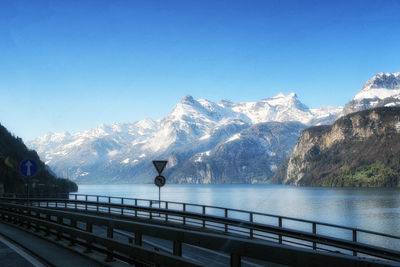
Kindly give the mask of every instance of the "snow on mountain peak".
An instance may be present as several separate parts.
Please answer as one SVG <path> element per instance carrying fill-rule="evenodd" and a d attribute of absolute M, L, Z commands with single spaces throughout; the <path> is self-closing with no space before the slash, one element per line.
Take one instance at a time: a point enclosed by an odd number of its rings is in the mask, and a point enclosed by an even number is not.
<path fill-rule="evenodd" d="M 376 75 L 369 80 L 364 84 L 362 88 L 355 96 L 352 100 L 371 99 L 383 99 L 400 93 L 400 72 L 392 73 L 385 73 L 381 72 Z"/>
<path fill-rule="evenodd" d="M 382 72 L 377 74 L 370 79 L 364 84 L 362 88 L 345 106 L 341 114 L 344 115 L 358 111 L 369 109 L 380 106 L 400 106 L 400 72 L 392 73 L 386 73 Z"/>
<path fill-rule="evenodd" d="M 279 122 L 296 121 L 306 124 L 315 124 L 328 121 L 336 111 L 335 109 L 311 109 L 300 102 L 295 93 L 286 95 L 281 93 L 276 96 L 253 102 L 245 102 L 235 103 L 225 100 L 216 103 L 205 99 L 195 99 L 189 95 L 184 96 L 181 100 L 165 118 L 155 121 L 149 118 L 132 123 L 102 124 L 93 129 L 77 132 L 73 134 L 65 133 L 52 133 L 38 138 L 28 143 L 29 147 L 37 150 L 40 156 L 46 162 L 59 174 L 74 168 L 74 176 L 78 177 L 89 170 L 94 170 L 99 166 L 105 166 L 109 164 L 122 164 L 127 165 L 138 164 L 154 156 L 170 151 L 189 148 L 194 150 L 197 145 L 209 150 L 217 143 L 225 141 L 243 129 L 257 123 L 275 121 Z"/>
<path fill-rule="evenodd" d="M 195 99 L 190 95 L 189 94 L 185 95 L 181 100 L 181 103 L 190 104 L 188 105 L 193 104 L 195 103 Z"/>

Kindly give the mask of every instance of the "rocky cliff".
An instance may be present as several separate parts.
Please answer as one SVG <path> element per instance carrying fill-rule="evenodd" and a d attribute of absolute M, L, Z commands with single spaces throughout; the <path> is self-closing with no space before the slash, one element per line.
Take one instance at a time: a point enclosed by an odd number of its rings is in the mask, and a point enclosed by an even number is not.
<path fill-rule="evenodd" d="M 281 166 L 274 179 L 280 183 L 298 185 L 327 186 L 360 186 L 371 187 L 380 186 L 385 187 L 400 186 L 400 107 L 381 107 L 376 109 L 362 111 L 350 114 L 340 118 L 332 126 L 317 126 L 309 128 L 303 131 L 286 166 Z"/>

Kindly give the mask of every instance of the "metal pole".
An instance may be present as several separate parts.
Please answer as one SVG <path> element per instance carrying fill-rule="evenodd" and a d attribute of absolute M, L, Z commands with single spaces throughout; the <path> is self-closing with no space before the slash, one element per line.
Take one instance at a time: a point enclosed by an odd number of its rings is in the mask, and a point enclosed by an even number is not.
<path fill-rule="evenodd" d="M 160 193 L 161 187 L 157 187 L 159 188 L 159 208 L 161 208 L 160 195 Z"/>

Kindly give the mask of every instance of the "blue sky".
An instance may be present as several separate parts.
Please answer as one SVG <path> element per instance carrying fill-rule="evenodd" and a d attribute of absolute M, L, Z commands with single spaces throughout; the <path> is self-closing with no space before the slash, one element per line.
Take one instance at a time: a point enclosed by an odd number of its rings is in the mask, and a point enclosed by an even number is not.
<path fill-rule="evenodd" d="M 234 101 L 253 101 L 283 93 L 296 92 L 302 102 L 312 107 L 323 105 L 344 105 L 361 87 L 364 82 L 379 72 L 400 72 L 400 1 L 266 1 L 247 0 L 243 1 L 166 1 L 124 1 L 120 0 L 106 1 L 36 1 L 2 0 L 0 6 L 0 122 L 16 135 L 28 140 L 48 132 L 68 131 L 72 132 L 95 127 L 100 123 L 131 122 L 149 117 L 156 119 L 166 116 L 177 102 L 186 94 L 215 101 L 226 99 Z"/>

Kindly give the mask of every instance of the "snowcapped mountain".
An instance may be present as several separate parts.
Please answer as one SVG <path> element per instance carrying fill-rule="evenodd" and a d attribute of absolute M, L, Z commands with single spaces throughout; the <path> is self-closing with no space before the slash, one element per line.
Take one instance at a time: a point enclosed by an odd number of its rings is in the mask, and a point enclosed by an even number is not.
<path fill-rule="evenodd" d="M 156 121 L 148 119 L 133 123 L 101 125 L 94 129 L 75 133 L 49 133 L 26 144 L 38 152 L 40 156 L 54 171 L 57 175 L 67 177 L 83 183 L 88 182 L 106 183 L 111 182 L 151 182 L 155 173 L 150 160 L 157 158 L 169 158 L 167 174 L 172 175 L 171 180 L 178 182 L 194 182 L 198 183 L 215 182 L 230 182 L 223 177 L 228 172 L 220 171 L 211 172 L 214 179 L 202 174 L 209 159 L 214 159 L 214 163 L 222 160 L 220 152 L 230 146 L 233 150 L 228 152 L 235 156 L 235 151 L 244 151 L 252 146 L 248 153 L 240 153 L 228 163 L 221 163 L 227 168 L 249 166 L 249 164 L 241 166 L 241 162 L 259 156 L 262 150 L 265 159 L 269 159 L 268 169 L 257 174 L 257 179 L 264 180 L 269 177 L 286 153 L 292 149 L 301 129 L 309 125 L 329 124 L 341 112 L 341 108 L 327 107 L 312 109 L 301 103 L 295 93 L 287 95 L 282 94 L 255 102 L 234 103 L 224 100 L 217 103 L 202 99 L 195 100 L 191 95 L 185 96 L 164 119 Z M 264 127 L 257 125 L 270 122 L 275 122 Z M 287 141 L 282 135 L 292 136 Z M 271 145 L 280 142 L 280 146 Z M 191 180 L 184 177 L 196 177 Z M 296 123 L 288 125 L 289 121 Z"/>
<path fill-rule="evenodd" d="M 394 73 L 382 73 L 377 74 L 365 83 L 360 91 L 355 95 L 353 99 L 348 102 L 345 106 L 343 110 L 343 115 L 358 111 L 369 109 L 376 107 L 383 106 L 398 106 L 400 102 L 400 72 Z"/>

